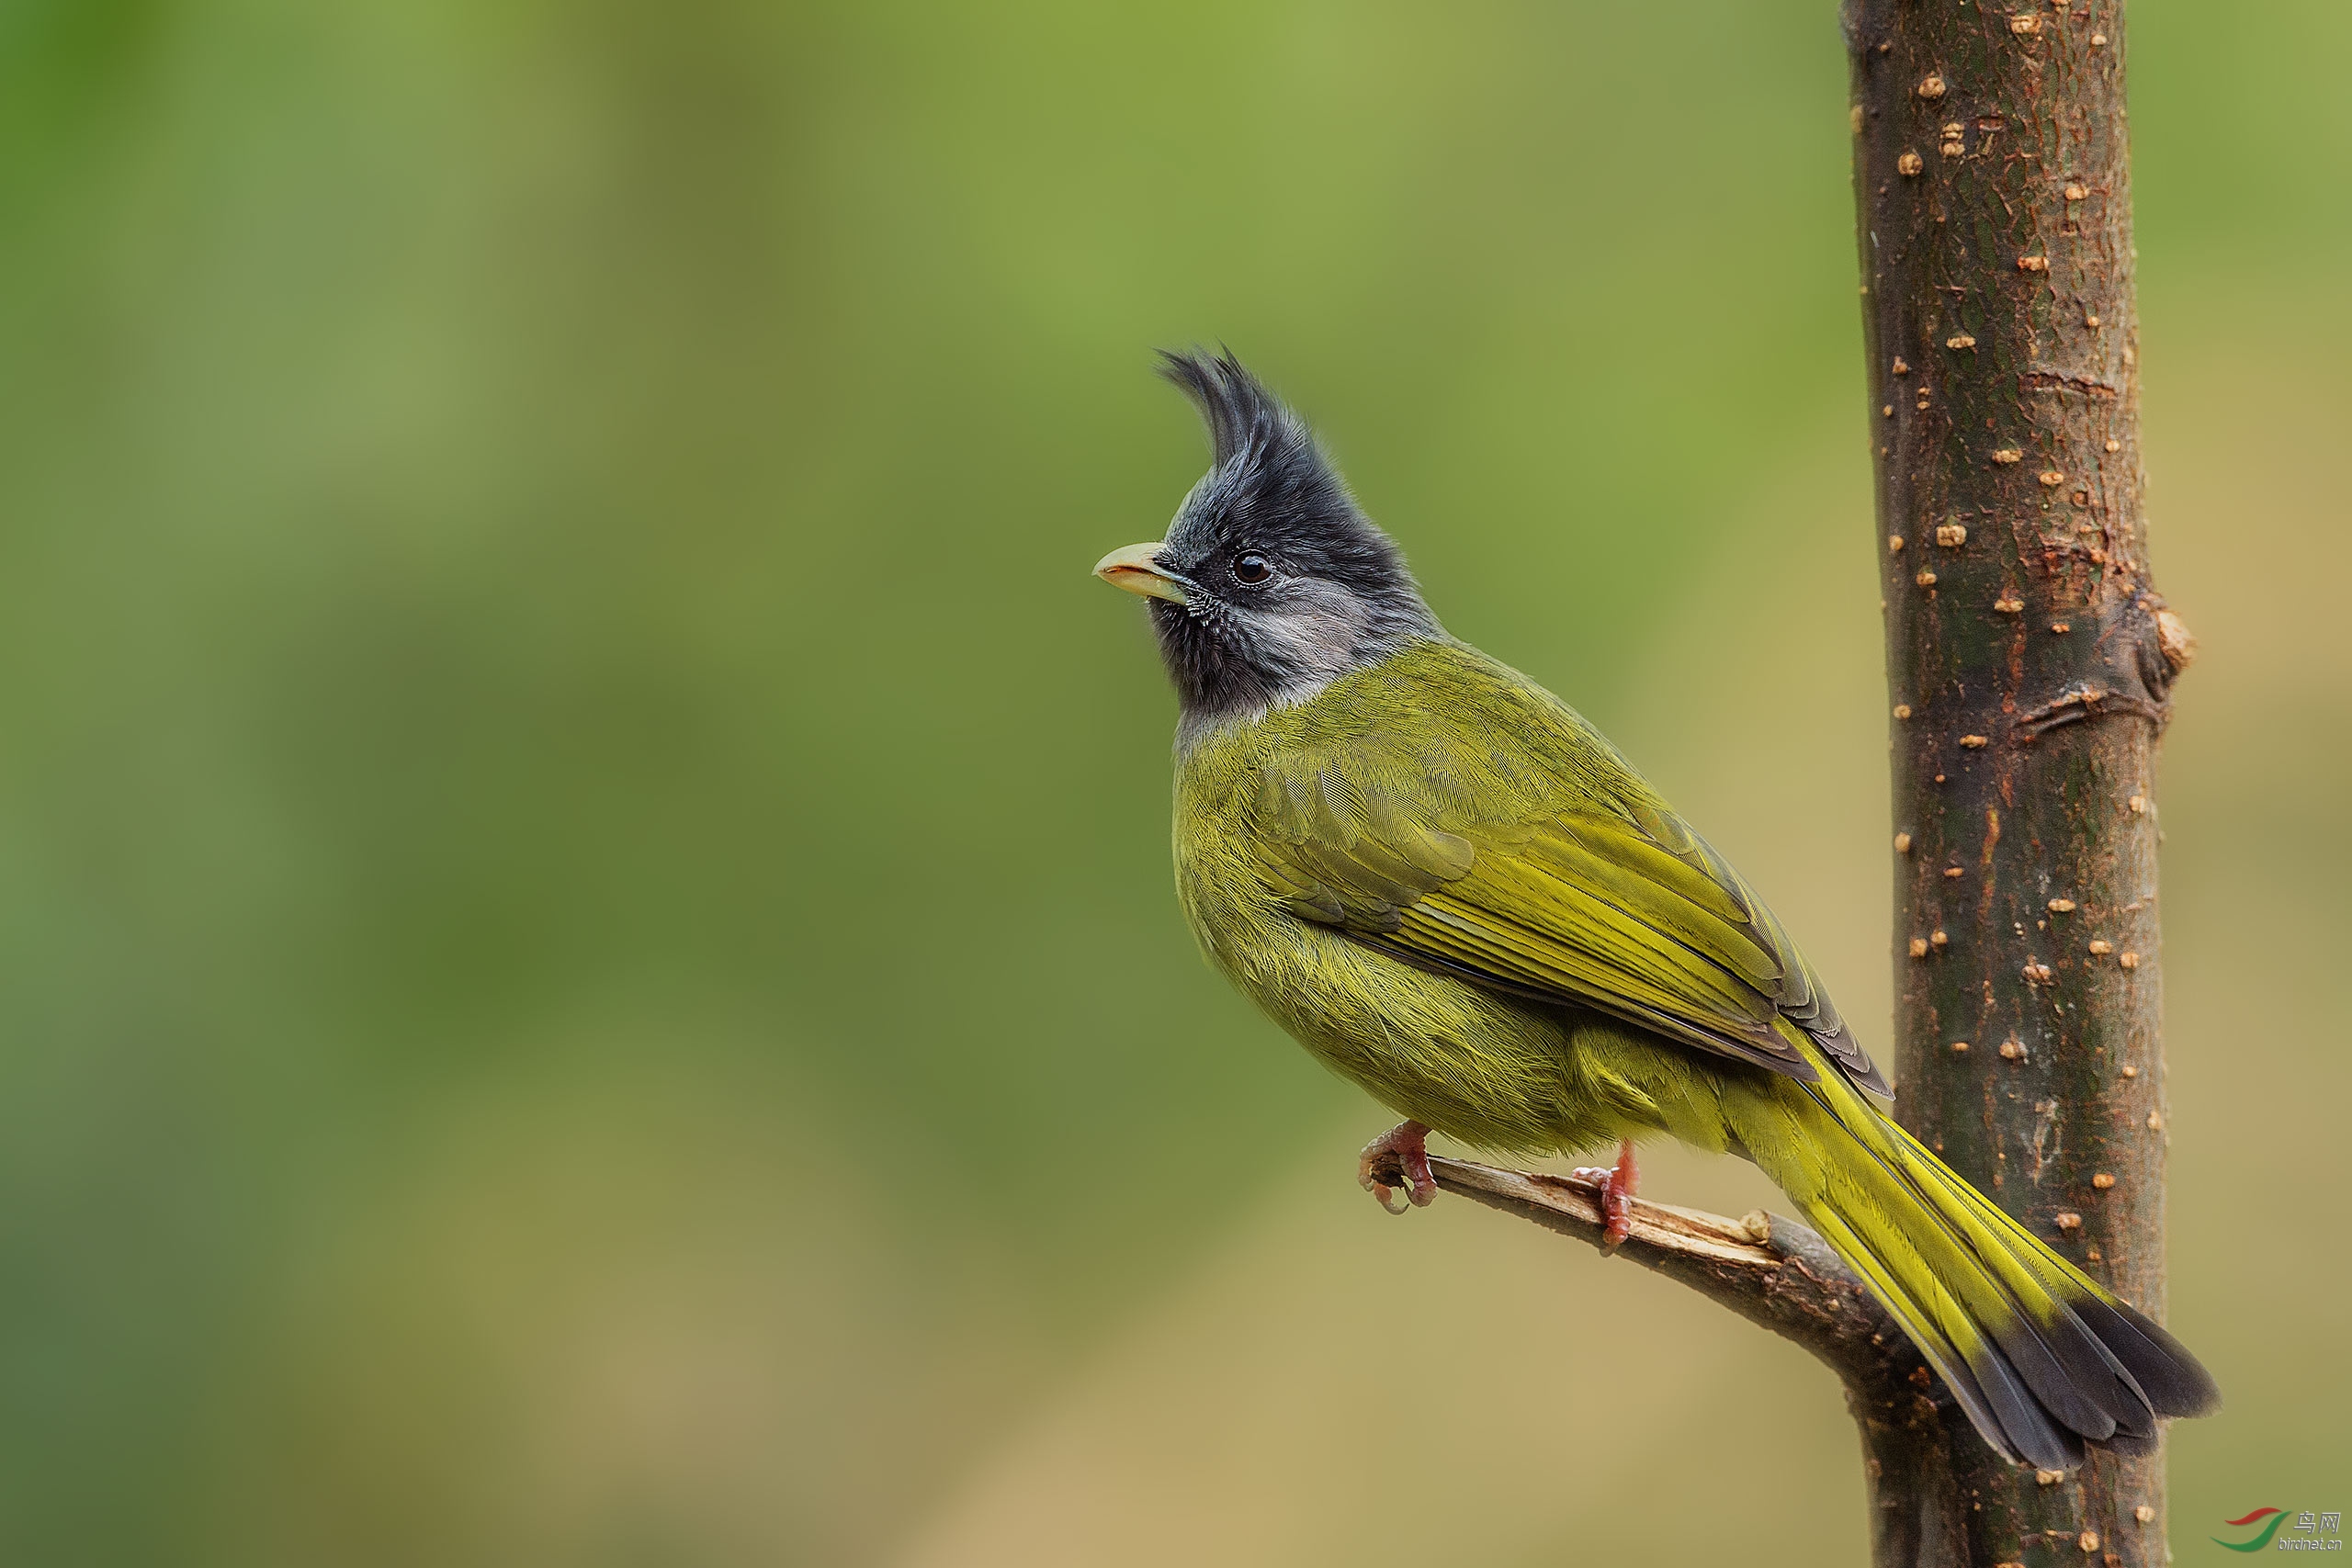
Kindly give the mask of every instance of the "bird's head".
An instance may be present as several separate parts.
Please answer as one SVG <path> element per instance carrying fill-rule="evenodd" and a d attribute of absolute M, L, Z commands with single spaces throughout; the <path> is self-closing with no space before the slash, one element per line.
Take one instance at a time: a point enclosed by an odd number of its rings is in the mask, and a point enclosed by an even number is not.
<path fill-rule="evenodd" d="M 1162 373 L 1194 401 L 1213 438 L 1213 466 L 1182 502 L 1164 541 L 1114 551 L 1094 569 L 1103 581 L 1148 599 L 1158 641 L 1188 720 L 1212 719 L 1303 700 L 1342 674 L 1379 660 L 1415 640 L 1442 636 L 1393 542 L 1361 512 L 1304 422 L 1227 353 L 1163 355 Z"/>

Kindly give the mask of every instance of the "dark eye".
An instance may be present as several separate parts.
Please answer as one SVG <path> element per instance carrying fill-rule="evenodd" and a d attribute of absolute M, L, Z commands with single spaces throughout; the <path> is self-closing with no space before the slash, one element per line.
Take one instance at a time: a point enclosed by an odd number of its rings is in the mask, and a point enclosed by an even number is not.
<path fill-rule="evenodd" d="M 1232 563 L 1231 571 L 1236 581 L 1245 585 L 1261 585 L 1271 577 L 1272 570 L 1271 564 L 1265 557 L 1253 551 L 1238 556 Z"/>

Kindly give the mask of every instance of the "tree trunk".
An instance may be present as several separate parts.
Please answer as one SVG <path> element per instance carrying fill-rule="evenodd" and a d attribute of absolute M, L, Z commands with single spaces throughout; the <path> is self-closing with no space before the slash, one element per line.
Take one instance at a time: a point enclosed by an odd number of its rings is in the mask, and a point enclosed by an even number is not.
<path fill-rule="evenodd" d="M 1847 7 L 1870 408 L 1893 719 L 1899 1120 L 1965 1177 L 2091 1274 L 2155 1317 L 2164 1314 L 2165 1095 L 2156 884 L 2155 749 L 2188 641 L 2150 585 L 2142 508 L 2133 277 L 2120 0 L 1854 1 Z M 1895 1431 L 1863 1416 L 1879 1563 L 2166 1562 L 2162 1455 L 2126 1461 L 2097 1452 L 2082 1472 L 2046 1483 L 1997 1459 L 1950 1408 L 1938 1432 Z"/>

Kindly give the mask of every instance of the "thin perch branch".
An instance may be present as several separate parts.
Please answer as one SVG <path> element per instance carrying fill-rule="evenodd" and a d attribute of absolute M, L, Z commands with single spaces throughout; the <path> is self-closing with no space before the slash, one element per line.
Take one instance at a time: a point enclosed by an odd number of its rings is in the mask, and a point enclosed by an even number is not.
<path fill-rule="evenodd" d="M 1838 1373 L 1849 1389 L 1899 1406 L 1945 1397 L 1905 1336 L 1860 1280 L 1813 1230 L 1784 1216 L 1757 1211 L 1738 1219 L 1635 1199 L 1631 1201 L 1628 1235 L 1616 1255 L 1694 1290 L 1713 1302 L 1808 1350 Z M 1430 1168 L 1442 1190 L 1525 1219 L 1602 1250 L 1603 1223 L 1596 1184 L 1583 1179 L 1511 1170 L 1432 1156 Z"/>
<path fill-rule="evenodd" d="M 1735 1314 L 1806 1349 L 1838 1375 L 1863 1440 L 1866 1468 L 1879 1516 L 1871 1527 L 1878 1561 L 1938 1564 L 1962 1561 L 1950 1554 L 1960 1537 L 1950 1454 L 1942 1416 L 1951 1399 L 1891 1316 L 1815 1232 L 1787 1217 L 1757 1211 L 1738 1219 L 1634 1199 L 1631 1202 L 1628 1235 L 1616 1255 L 1688 1287 Z M 1430 1168 L 1441 1190 L 1529 1221 L 1606 1252 L 1598 1183 L 1582 1179 L 1510 1170 L 1432 1155 Z M 1373 1170 L 1396 1187 L 1405 1181 L 1392 1157 Z"/>

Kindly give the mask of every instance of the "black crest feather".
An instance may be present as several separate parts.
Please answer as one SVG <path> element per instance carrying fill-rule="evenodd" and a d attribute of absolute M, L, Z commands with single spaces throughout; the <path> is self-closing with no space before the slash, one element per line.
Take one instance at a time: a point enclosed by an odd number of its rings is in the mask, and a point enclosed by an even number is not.
<path fill-rule="evenodd" d="M 1212 437 L 1214 463 L 1222 468 L 1238 457 L 1261 458 L 1282 447 L 1301 445 L 1312 447 L 1312 437 L 1302 423 L 1227 349 L 1212 355 L 1203 351 L 1185 353 L 1162 350 L 1159 374 L 1184 392 L 1198 410 Z"/>
<path fill-rule="evenodd" d="M 1393 542 L 1363 513 L 1306 423 L 1227 351 L 1162 352 L 1159 372 L 1192 400 L 1209 431 L 1215 460 L 1174 517 L 1158 558 L 1187 584 L 1182 605 L 1158 600 L 1152 610 L 1163 651 L 1188 713 L 1214 713 L 1261 705 L 1281 693 L 1311 690 L 1346 670 L 1376 660 L 1415 637 L 1441 635 Z M 1254 577 L 1237 577 L 1235 564 L 1247 556 L 1258 557 Z"/>
<path fill-rule="evenodd" d="M 1212 435 L 1214 464 L 1168 540 L 1182 555 L 1197 558 L 1243 544 L 1266 551 L 1303 573 L 1335 580 L 1370 596 L 1412 592 L 1411 580 L 1393 542 L 1363 513 L 1306 423 L 1227 350 L 1215 354 L 1162 352 L 1160 374 L 1188 394 Z"/>

